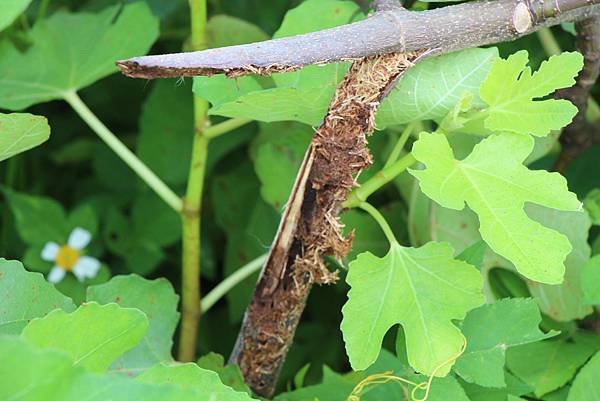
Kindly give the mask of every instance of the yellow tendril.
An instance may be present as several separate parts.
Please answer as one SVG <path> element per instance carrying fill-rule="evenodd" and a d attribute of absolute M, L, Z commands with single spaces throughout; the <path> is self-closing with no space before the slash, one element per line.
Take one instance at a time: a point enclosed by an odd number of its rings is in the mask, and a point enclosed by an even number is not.
<path fill-rule="evenodd" d="M 438 370 L 455 361 L 464 353 L 467 345 L 467 339 L 461 334 L 463 341 L 463 345 L 458 353 L 434 368 L 434 369 L 426 382 L 417 383 L 398 376 L 393 376 L 393 371 L 388 371 L 381 373 L 370 375 L 358 383 L 354 388 L 351 394 L 348 396 L 347 401 L 360 401 L 360 395 L 367 386 L 373 385 L 384 384 L 391 381 L 397 382 L 404 386 L 406 392 L 409 386 L 413 386 L 410 395 L 410 401 L 426 401 L 428 397 L 433 379 Z M 416 394 L 418 390 L 424 390 L 424 395 L 419 399 Z"/>

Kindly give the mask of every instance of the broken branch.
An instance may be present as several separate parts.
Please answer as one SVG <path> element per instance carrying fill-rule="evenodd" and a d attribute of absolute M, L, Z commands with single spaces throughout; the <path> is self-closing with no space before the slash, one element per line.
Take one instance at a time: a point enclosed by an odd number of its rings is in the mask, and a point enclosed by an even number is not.
<path fill-rule="evenodd" d="M 345 60 L 355 60 L 370 56 L 396 52 L 404 53 L 426 49 L 435 49 L 441 53 L 512 40 L 540 29 L 567 21 L 575 21 L 600 15 L 600 0 L 548 0 L 544 1 L 528 0 L 521 1 L 509 0 L 482 0 L 419 12 L 411 12 L 402 8 L 386 7 L 359 22 L 312 33 L 250 44 L 194 52 L 138 57 L 117 62 L 124 74 L 133 77 L 150 79 L 155 78 L 223 74 L 234 77 L 252 73 L 263 75 L 294 70 L 310 64 L 322 64 Z M 392 4 L 388 1 L 381 4 Z"/>

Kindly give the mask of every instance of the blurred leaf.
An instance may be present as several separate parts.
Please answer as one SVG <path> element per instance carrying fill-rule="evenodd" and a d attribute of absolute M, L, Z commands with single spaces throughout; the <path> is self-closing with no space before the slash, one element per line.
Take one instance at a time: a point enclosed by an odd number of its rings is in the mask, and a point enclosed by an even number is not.
<path fill-rule="evenodd" d="M 140 341 L 143 337 L 148 326 L 148 321 L 143 313 L 136 309 L 124 309 L 113 303 L 102 306 L 94 302 L 80 306 L 75 312 L 67 313 L 62 310 L 55 310 L 42 318 L 34 320 L 27 325 L 23 331 L 22 335 L 29 343 L 41 348 L 49 348 L 58 349 L 68 354 L 73 360 L 75 365 L 82 366 L 92 372 L 105 372 L 112 362 Z"/>
<path fill-rule="evenodd" d="M 578 368 L 585 363 L 595 350 L 586 344 L 567 342 L 563 339 L 539 342 L 511 348 L 507 352 L 507 366 L 511 372 L 534 388 L 534 395 L 540 397 L 563 386 L 574 376 Z"/>
<path fill-rule="evenodd" d="M 227 240 L 225 252 L 224 270 L 225 276 L 229 276 L 237 269 L 266 252 L 275 234 L 279 219 L 278 214 L 272 207 L 264 202 L 258 194 L 259 184 L 250 164 L 246 162 L 237 164 L 231 171 L 214 176 L 211 194 L 216 222 L 227 233 Z M 256 283 L 257 273 L 247 278 L 227 293 L 228 305 L 231 319 L 235 321 L 240 320 L 250 299 Z"/>
<path fill-rule="evenodd" d="M 203 369 L 192 363 L 182 364 L 168 366 L 164 364 L 159 364 L 148 370 L 138 377 L 139 381 L 155 384 L 171 384 L 178 388 L 193 391 L 196 399 L 205 399 L 213 401 L 249 401 L 253 399 L 244 392 L 238 392 L 223 384 L 216 373 L 209 370 Z"/>
<path fill-rule="evenodd" d="M 590 258 L 590 247 L 587 242 L 588 234 L 591 224 L 588 215 L 583 211 L 570 212 L 541 207 L 537 205 L 527 205 L 525 209 L 529 217 L 537 221 L 546 227 L 553 229 L 567 237 L 573 249 L 568 255 L 565 261 L 566 268 L 564 282 L 558 285 L 547 285 L 528 280 L 527 284 L 531 293 L 536 299 L 543 313 L 558 321 L 564 322 L 577 319 L 581 319 L 593 312 L 592 307 L 585 305 L 582 285 L 586 285 L 581 278 L 583 267 Z"/>
<path fill-rule="evenodd" d="M 43 245 L 49 241 L 53 241 L 59 243 L 65 243 L 69 234 L 64 210 L 60 204 L 54 200 L 50 198 L 39 196 L 33 196 L 13 191 L 4 187 L 3 192 L 15 218 L 17 229 L 21 238 L 30 245 Z"/>
<path fill-rule="evenodd" d="M 116 375 L 104 375 L 92 374 L 77 366 L 73 366 L 73 361 L 64 353 L 51 349 L 39 349 L 17 337 L 5 336 L 0 338 L 0 353 L 3 362 L 0 366 L 0 399 L 7 400 L 47 401 L 51 400 L 70 401 L 129 401 L 133 400 L 156 401 L 188 401 L 196 399 L 209 400 L 250 400 L 246 394 L 245 399 L 240 397 L 230 398 L 223 398 L 222 394 L 232 394 L 231 390 L 213 380 L 213 378 L 202 373 L 203 382 L 212 385 L 203 389 L 193 388 L 183 388 L 177 383 L 146 383 Z"/>
<path fill-rule="evenodd" d="M 342 312 L 344 317 L 341 326 L 348 355 L 353 369 L 358 370 L 366 369 L 377 359 L 385 333 L 395 324 L 400 323 L 405 331 L 409 363 L 418 372 L 432 374 L 437 367 L 459 353 L 463 343 L 463 338 L 458 328 L 451 321 L 455 319 L 462 319 L 469 310 L 480 305 L 484 301 L 481 292 L 481 279 L 478 271 L 467 263 L 453 259 L 453 249 L 446 243 L 429 243 L 420 248 L 405 248 L 394 242 L 385 258 L 378 258 L 368 252 L 359 255 L 350 265 L 346 281 L 352 286 Z M 436 376 L 446 376 L 452 364 L 447 364 L 435 372 Z"/>
<path fill-rule="evenodd" d="M 263 41 L 269 39 L 269 36 L 265 33 L 257 26 L 242 19 L 226 15 L 214 15 L 208 21 L 206 27 L 206 31 L 208 39 L 209 48 L 225 47 Z"/>
<path fill-rule="evenodd" d="M 4 62 L 0 65 L 0 107 L 17 110 L 39 103 L 62 98 L 66 92 L 79 90 L 116 71 L 114 61 L 142 54 L 148 50 L 158 35 L 158 20 L 153 16 L 145 3 L 139 2 L 122 7 L 118 6 L 111 7 L 97 14 L 82 13 L 72 14 L 61 11 L 38 23 L 29 31 L 27 39 L 34 44 L 23 54 L 7 42 L 0 43 L 0 56 Z"/>
<path fill-rule="evenodd" d="M 179 319 L 177 309 L 179 298 L 175 293 L 171 284 L 164 278 L 150 281 L 136 275 L 115 276 L 106 284 L 92 286 L 87 289 L 87 302 L 91 301 L 106 304 L 113 302 L 125 308 L 135 308 L 144 312 L 148 320 L 148 329 L 141 341 L 112 364 L 109 370 L 129 375 L 137 375 L 157 363 L 161 362 L 172 361 L 171 349 L 173 344 L 172 338 Z"/>
<path fill-rule="evenodd" d="M 408 71 L 401 79 L 397 86 L 383 102 L 377 114 L 377 126 L 381 128 L 396 124 L 402 124 L 413 121 L 443 118 L 450 112 L 467 92 L 474 96 L 472 102 L 474 106 L 484 106 L 479 97 L 479 87 L 486 77 L 491 69 L 494 61 L 498 56 L 498 52 L 495 47 L 483 49 L 475 48 L 452 53 L 422 61 Z"/>
<path fill-rule="evenodd" d="M 595 255 L 581 268 L 581 286 L 585 303 L 589 305 L 600 305 L 600 255 Z"/>
<path fill-rule="evenodd" d="M 355 259 L 359 254 L 367 251 L 375 255 L 380 257 L 385 255 L 389 247 L 388 242 L 382 230 L 375 220 L 369 214 L 356 210 L 349 210 L 341 215 L 341 221 L 345 225 L 344 232 L 347 235 L 354 230 L 354 238 L 352 242 L 352 249 L 346 257 L 347 260 L 351 261 Z"/>
<path fill-rule="evenodd" d="M 0 113 L 0 161 L 7 159 L 17 154 L 32 148 L 44 142 L 49 138 L 50 132 L 50 128 L 45 117 L 37 116 L 30 114 L 12 113 L 14 114 L 4 114 Z"/>
<path fill-rule="evenodd" d="M 178 241 L 181 237 L 181 229 L 180 216 L 153 193 L 149 192 L 137 197 L 132 207 L 131 216 L 136 240 L 143 242 L 146 240 L 155 244 L 162 246 L 170 245 Z"/>
<path fill-rule="evenodd" d="M 261 183 L 261 194 L 264 200 L 273 206 L 280 214 L 286 203 L 299 168 L 310 142 L 312 134 L 311 130 L 304 126 L 297 124 L 273 123 L 275 124 L 263 124 L 261 132 L 254 141 L 254 165 L 255 171 Z"/>
<path fill-rule="evenodd" d="M 546 334 L 542 333 L 539 328 L 541 317 L 535 301 L 531 299 L 514 298 L 502 300 L 482 306 L 469 312 L 460 327 L 467 340 L 467 347 L 464 354 L 459 358 L 455 366 L 455 370 L 465 381 L 488 387 L 506 387 L 504 373 L 505 355 L 506 349 L 510 347 L 534 342 L 554 336 L 555 332 Z"/>
<path fill-rule="evenodd" d="M 72 312 L 75 308 L 73 301 L 56 290 L 53 285 L 47 282 L 41 274 L 27 272 L 19 261 L 9 261 L 0 258 L 0 304 L 0 334 L 19 334 L 29 321 L 35 318 L 42 317 L 54 309 L 61 309 L 67 312 Z"/>
<path fill-rule="evenodd" d="M 0 31 L 4 29 L 10 25 L 20 14 L 24 12 L 32 0 L 3 0 L 2 8 L 2 12 L 0 15 Z"/>
<path fill-rule="evenodd" d="M 600 352 L 595 354 L 585 366 L 578 373 L 568 394 L 567 401 L 595 401 L 600 393 L 600 382 L 598 379 L 600 376 Z"/>
<path fill-rule="evenodd" d="M 590 191 L 586 196 L 583 201 L 584 206 L 588 213 L 590 217 L 591 221 L 594 225 L 600 225 L 600 188 L 597 188 Z"/>
<path fill-rule="evenodd" d="M 192 95 L 189 89 L 189 85 L 177 85 L 174 80 L 158 80 L 154 85 L 144 104 L 140 120 L 140 132 L 137 144 L 137 153 L 142 161 L 167 183 L 176 186 L 182 186 L 186 183 L 189 167 L 193 137 L 194 136 Z"/>
<path fill-rule="evenodd" d="M 211 370 L 217 373 L 223 383 L 237 391 L 244 392 L 251 395 L 251 391 L 244 381 L 244 379 L 239 367 L 234 364 L 225 365 L 224 358 L 220 355 L 213 352 L 203 356 L 198 361 L 198 366 L 203 369 Z"/>
<path fill-rule="evenodd" d="M 354 387 L 354 383 L 346 379 L 341 375 L 335 372 L 325 365 L 323 368 L 323 379 L 321 383 L 315 385 L 299 388 L 293 391 L 285 392 L 276 396 L 274 401 L 313 401 L 316 399 L 326 401 L 346 401 Z"/>

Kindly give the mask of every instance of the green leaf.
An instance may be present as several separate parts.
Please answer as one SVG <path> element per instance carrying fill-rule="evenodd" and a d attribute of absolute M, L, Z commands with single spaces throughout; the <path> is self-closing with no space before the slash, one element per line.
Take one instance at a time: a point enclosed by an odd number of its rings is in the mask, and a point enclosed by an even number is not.
<path fill-rule="evenodd" d="M 238 392 L 223 384 L 216 373 L 212 371 L 203 369 L 192 363 L 182 364 L 168 366 L 164 364 L 159 364 L 148 370 L 137 378 L 141 381 L 154 384 L 171 384 L 181 389 L 193 391 L 197 399 L 202 399 L 218 401 L 242 401 L 253 400 L 250 396 L 244 392 Z"/>
<path fill-rule="evenodd" d="M 124 309 L 115 304 L 109 304 L 102 306 L 96 303 L 88 303 L 79 307 L 75 312 L 69 313 L 59 309 L 50 313 L 43 318 L 31 321 L 23 330 L 22 337 L 35 346 L 42 348 L 54 348 L 64 351 L 72 358 L 74 365 L 82 366 L 92 372 L 103 372 L 107 370 L 111 363 L 136 344 L 143 338 L 148 326 L 148 320 L 142 312 L 136 309 Z"/>
<path fill-rule="evenodd" d="M 122 307 L 140 309 L 148 318 L 148 329 L 141 341 L 112 364 L 110 370 L 130 375 L 134 375 L 140 373 L 159 362 L 172 361 L 171 350 L 173 342 L 172 338 L 179 319 L 177 308 L 179 299 L 169 281 L 163 278 L 150 281 L 137 275 L 115 276 L 106 284 L 88 287 L 87 292 L 87 302 L 93 301 L 101 304 L 116 303 Z"/>
<path fill-rule="evenodd" d="M 208 83 L 214 79 L 196 79 L 194 89 L 198 95 L 210 100 L 213 106 L 208 114 L 230 117 L 243 117 L 266 122 L 283 121 L 297 121 L 312 125 L 318 125 L 322 119 L 338 84 L 347 70 L 348 63 L 335 63 L 322 66 L 309 66 L 298 71 L 272 75 L 277 87 L 263 90 L 259 90 L 257 82 L 241 79 L 239 89 L 220 78 L 215 78 L 215 84 Z M 275 33 L 274 38 L 278 38 L 325 29 L 349 23 L 363 17 L 357 5 L 350 1 L 334 1 L 308 0 L 288 12 L 279 30 Z"/>
<path fill-rule="evenodd" d="M 558 89 L 570 87 L 575 84 L 575 78 L 583 66 L 583 56 L 576 52 L 566 52 L 553 57 L 542 63 L 538 71 L 532 74 L 530 67 L 526 67 L 529 58 L 527 51 L 523 50 L 511 55 L 506 60 L 497 58 L 490 73 L 480 89 L 481 98 L 489 105 L 488 111 L 489 115 L 485 122 L 485 128 L 498 132 L 507 131 L 526 135 L 545 136 L 553 130 L 558 130 L 569 124 L 577 113 L 578 109 L 567 100 L 535 100 L 551 94 Z"/>
<path fill-rule="evenodd" d="M 66 243 L 69 233 L 66 221 L 65 211 L 59 203 L 50 198 L 38 196 L 33 196 L 13 191 L 7 188 L 3 188 L 3 192 L 15 218 L 17 231 L 22 239 L 30 245 L 43 245 L 49 241 L 53 241 L 59 243 Z"/>
<path fill-rule="evenodd" d="M 568 192 L 566 180 L 557 173 L 528 170 L 522 163 L 532 150 L 533 142 L 530 138 L 507 134 L 490 136 L 477 144 L 470 155 L 463 160 L 456 160 L 445 136 L 441 134 L 422 133 L 413 146 L 413 153 L 417 160 L 427 165 L 425 170 L 411 170 L 411 174 L 419 180 L 422 191 L 442 206 L 462 211 L 465 203 L 479 216 L 481 236 L 495 252 L 511 261 L 519 272 L 530 279 L 549 284 L 557 284 L 562 282 L 565 269 L 563 261 L 573 248 L 565 236 L 543 226 L 528 217 L 523 209 L 525 201 L 561 210 L 578 210 L 581 205 L 573 193 Z"/>
<path fill-rule="evenodd" d="M 273 206 L 277 211 L 281 212 L 290 194 L 293 183 L 312 136 L 312 130 L 308 127 L 298 124 L 281 123 L 277 124 L 270 124 L 262 130 L 253 143 L 253 155 L 255 172 L 261 182 L 261 194 L 264 200 Z"/>
<path fill-rule="evenodd" d="M 507 365 L 511 372 L 534 388 L 534 395 L 540 397 L 563 386 L 574 376 L 578 368 L 585 363 L 596 350 L 587 344 L 575 342 L 568 342 L 563 339 L 534 343 L 512 348 L 507 351 Z"/>
<path fill-rule="evenodd" d="M 245 20 L 227 15 L 215 15 L 209 19 L 206 26 L 206 30 L 209 47 L 213 48 L 239 45 L 263 41 L 269 39 L 268 35 L 263 32 L 261 28 Z"/>
<path fill-rule="evenodd" d="M 585 303 L 591 305 L 600 305 L 600 255 L 595 255 L 581 268 L 581 286 Z"/>
<path fill-rule="evenodd" d="M 395 324 L 400 323 L 405 330 L 409 364 L 417 371 L 429 375 L 440 365 L 458 354 L 463 344 L 463 337 L 457 327 L 452 323 L 452 319 L 462 319 L 468 311 L 484 302 L 481 293 L 482 282 L 478 271 L 467 263 L 453 259 L 453 249 L 446 243 L 429 243 L 420 248 L 405 248 L 394 242 L 385 258 L 378 258 L 368 252 L 361 254 L 350 264 L 347 281 L 351 288 L 348 294 L 348 300 L 343 309 L 343 320 L 341 326 L 348 354 L 353 370 L 364 370 L 377 359 L 385 333 Z M 451 367 L 449 362 L 435 374 L 441 376 L 446 375 Z"/>
<path fill-rule="evenodd" d="M 4 0 L 2 6 L 2 12 L 0 15 L 0 31 L 11 25 L 14 20 L 22 13 L 24 12 L 32 0 Z"/>
<path fill-rule="evenodd" d="M 7 159 L 17 154 L 30 149 L 44 142 L 49 138 L 50 132 L 50 128 L 45 117 L 37 116 L 30 114 L 19 113 L 5 114 L 0 113 L 0 161 Z"/>
<path fill-rule="evenodd" d="M 346 401 L 353 389 L 355 385 L 341 375 L 335 372 L 325 365 L 323 368 L 323 379 L 321 383 L 296 389 L 296 390 L 279 394 L 275 397 L 275 401 L 313 401 L 317 399 L 325 401 Z"/>
<path fill-rule="evenodd" d="M 473 105 L 481 107 L 485 104 L 479 99 L 479 88 L 491 69 L 494 61 L 498 56 L 498 49 L 493 47 L 484 49 L 478 48 L 460 51 L 422 61 L 404 75 L 396 87 L 382 103 L 377 114 L 377 124 L 378 128 L 420 120 L 439 119 L 445 117 L 461 100 L 466 93 L 471 93 L 474 97 L 472 101 Z"/>
<path fill-rule="evenodd" d="M 582 287 L 587 284 L 581 278 L 583 267 L 590 258 L 590 247 L 587 241 L 591 224 L 588 215 L 584 211 L 568 212 L 545 208 L 535 205 L 527 205 L 525 209 L 528 216 L 545 226 L 567 236 L 573 248 L 565 260 L 566 269 L 564 281 L 561 285 L 550 285 L 529 281 L 527 283 L 532 296 L 536 298 L 541 311 L 555 320 L 565 322 L 577 319 L 581 319 L 593 312 L 592 308 L 585 303 Z"/>
<path fill-rule="evenodd" d="M 198 361 L 198 366 L 203 369 L 211 370 L 217 373 L 223 383 L 237 391 L 245 392 L 251 395 L 251 391 L 244 381 L 242 373 L 238 365 L 233 364 L 225 365 L 224 356 L 211 352 L 203 356 Z"/>
<path fill-rule="evenodd" d="M 78 366 L 73 366 L 73 362 L 66 354 L 53 349 L 39 349 L 17 337 L 5 336 L 0 338 L 0 357 L 3 361 L 0 365 L 0 399 L 18 401 L 82 401 L 129 401 L 133 400 L 158 401 L 223 400 L 237 400 L 242 398 L 215 398 L 227 392 L 222 389 L 226 387 L 215 382 L 215 388 L 199 391 L 195 389 L 186 389 L 174 384 L 164 384 L 144 383 L 133 379 L 115 375 L 100 375 L 91 373 Z M 246 396 L 245 400 L 251 399 Z"/>
<path fill-rule="evenodd" d="M 583 201 L 585 209 L 589 214 L 593 224 L 596 225 L 600 225 L 600 188 L 596 188 L 588 192 Z"/>
<path fill-rule="evenodd" d="M 21 263 L 17 261 L 10 261 L 0 258 L 0 304 L 0 334 L 19 334 L 29 321 L 35 318 L 42 317 L 54 309 L 61 309 L 68 312 L 74 311 L 75 307 L 72 300 L 59 292 L 38 273 L 31 273 L 26 271 Z"/>
<path fill-rule="evenodd" d="M 145 53 L 150 47 L 158 35 L 158 20 L 153 17 L 146 3 L 138 2 L 123 7 L 119 6 L 110 7 L 97 14 L 83 13 L 72 14 L 61 11 L 38 23 L 29 31 L 27 38 L 33 44 L 24 54 L 6 41 L 0 44 L 0 57 L 3 61 L 0 67 L 0 107 L 15 110 L 23 109 L 35 104 L 61 98 L 68 92 L 79 90 L 116 71 L 115 60 L 122 59 Z"/>
<path fill-rule="evenodd" d="M 531 299 L 516 298 L 500 300 L 492 304 L 484 305 L 468 313 L 460 328 L 467 339 L 467 347 L 464 354 L 459 358 L 455 366 L 455 370 L 465 381 L 488 387 L 506 387 L 504 369 L 506 349 L 510 347 L 534 342 L 554 336 L 556 333 L 545 334 L 540 331 L 539 326 L 541 318 L 536 302 Z"/>
<path fill-rule="evenodd" d="M 569 392 L 568 395 L 567 401 L 596 401 L 600 392 L 600 382 L 598 379 L 600 376 L 600 352 L 597 352 L 590 360 L 580 371 L 577 375 Z"/>

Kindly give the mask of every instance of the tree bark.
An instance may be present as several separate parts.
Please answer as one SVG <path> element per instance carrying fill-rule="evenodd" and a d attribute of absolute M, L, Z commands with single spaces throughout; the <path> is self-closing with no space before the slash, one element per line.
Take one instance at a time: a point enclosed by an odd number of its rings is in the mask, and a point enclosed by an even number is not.
<path fill-rule="evenodd" d="M 577 34 L 576 43 L 578 51 L 584 55 L 584 67 L 577 78 L 575 86 L 559 91 L 557 97 L 571 101 L 579 110 L 572 123 L 563 129 L 560 137 L 561 151 L 554 167 L 556 171 L 563 172 L 571 161 L 585 151 L 595 142 L 599 140 L 597 127 L 586 120 L 586 115 L 588 100 L 590 96 L 590 92 L 600 73 L 600 16 L 576 22 L 576 30 Z"/>
<path fill-rule="evenodd" d="M 250 44 L 186 53 L 139 57 L 116 62 L 126 75 L 148 79 L 166 77 L 209 75 L 224 73 L 233 77 L 248 74 L 267 74 L 297 69 L 309 64 L 321 64 L 344 60 L 354 60 L 369 56 L 397 52 L 402 53 L 432 49 L 441 53 L 512 40 L 544 27 L 555 25 L 565 21 L 574 21 L 600 15 L 600 0 L 493 0 L 482 0 L 414 13 L 401 8 L 387 8 L 359 22 L 308 34 Z M 390 4 L 387 0 L 381 4 Z"/>

